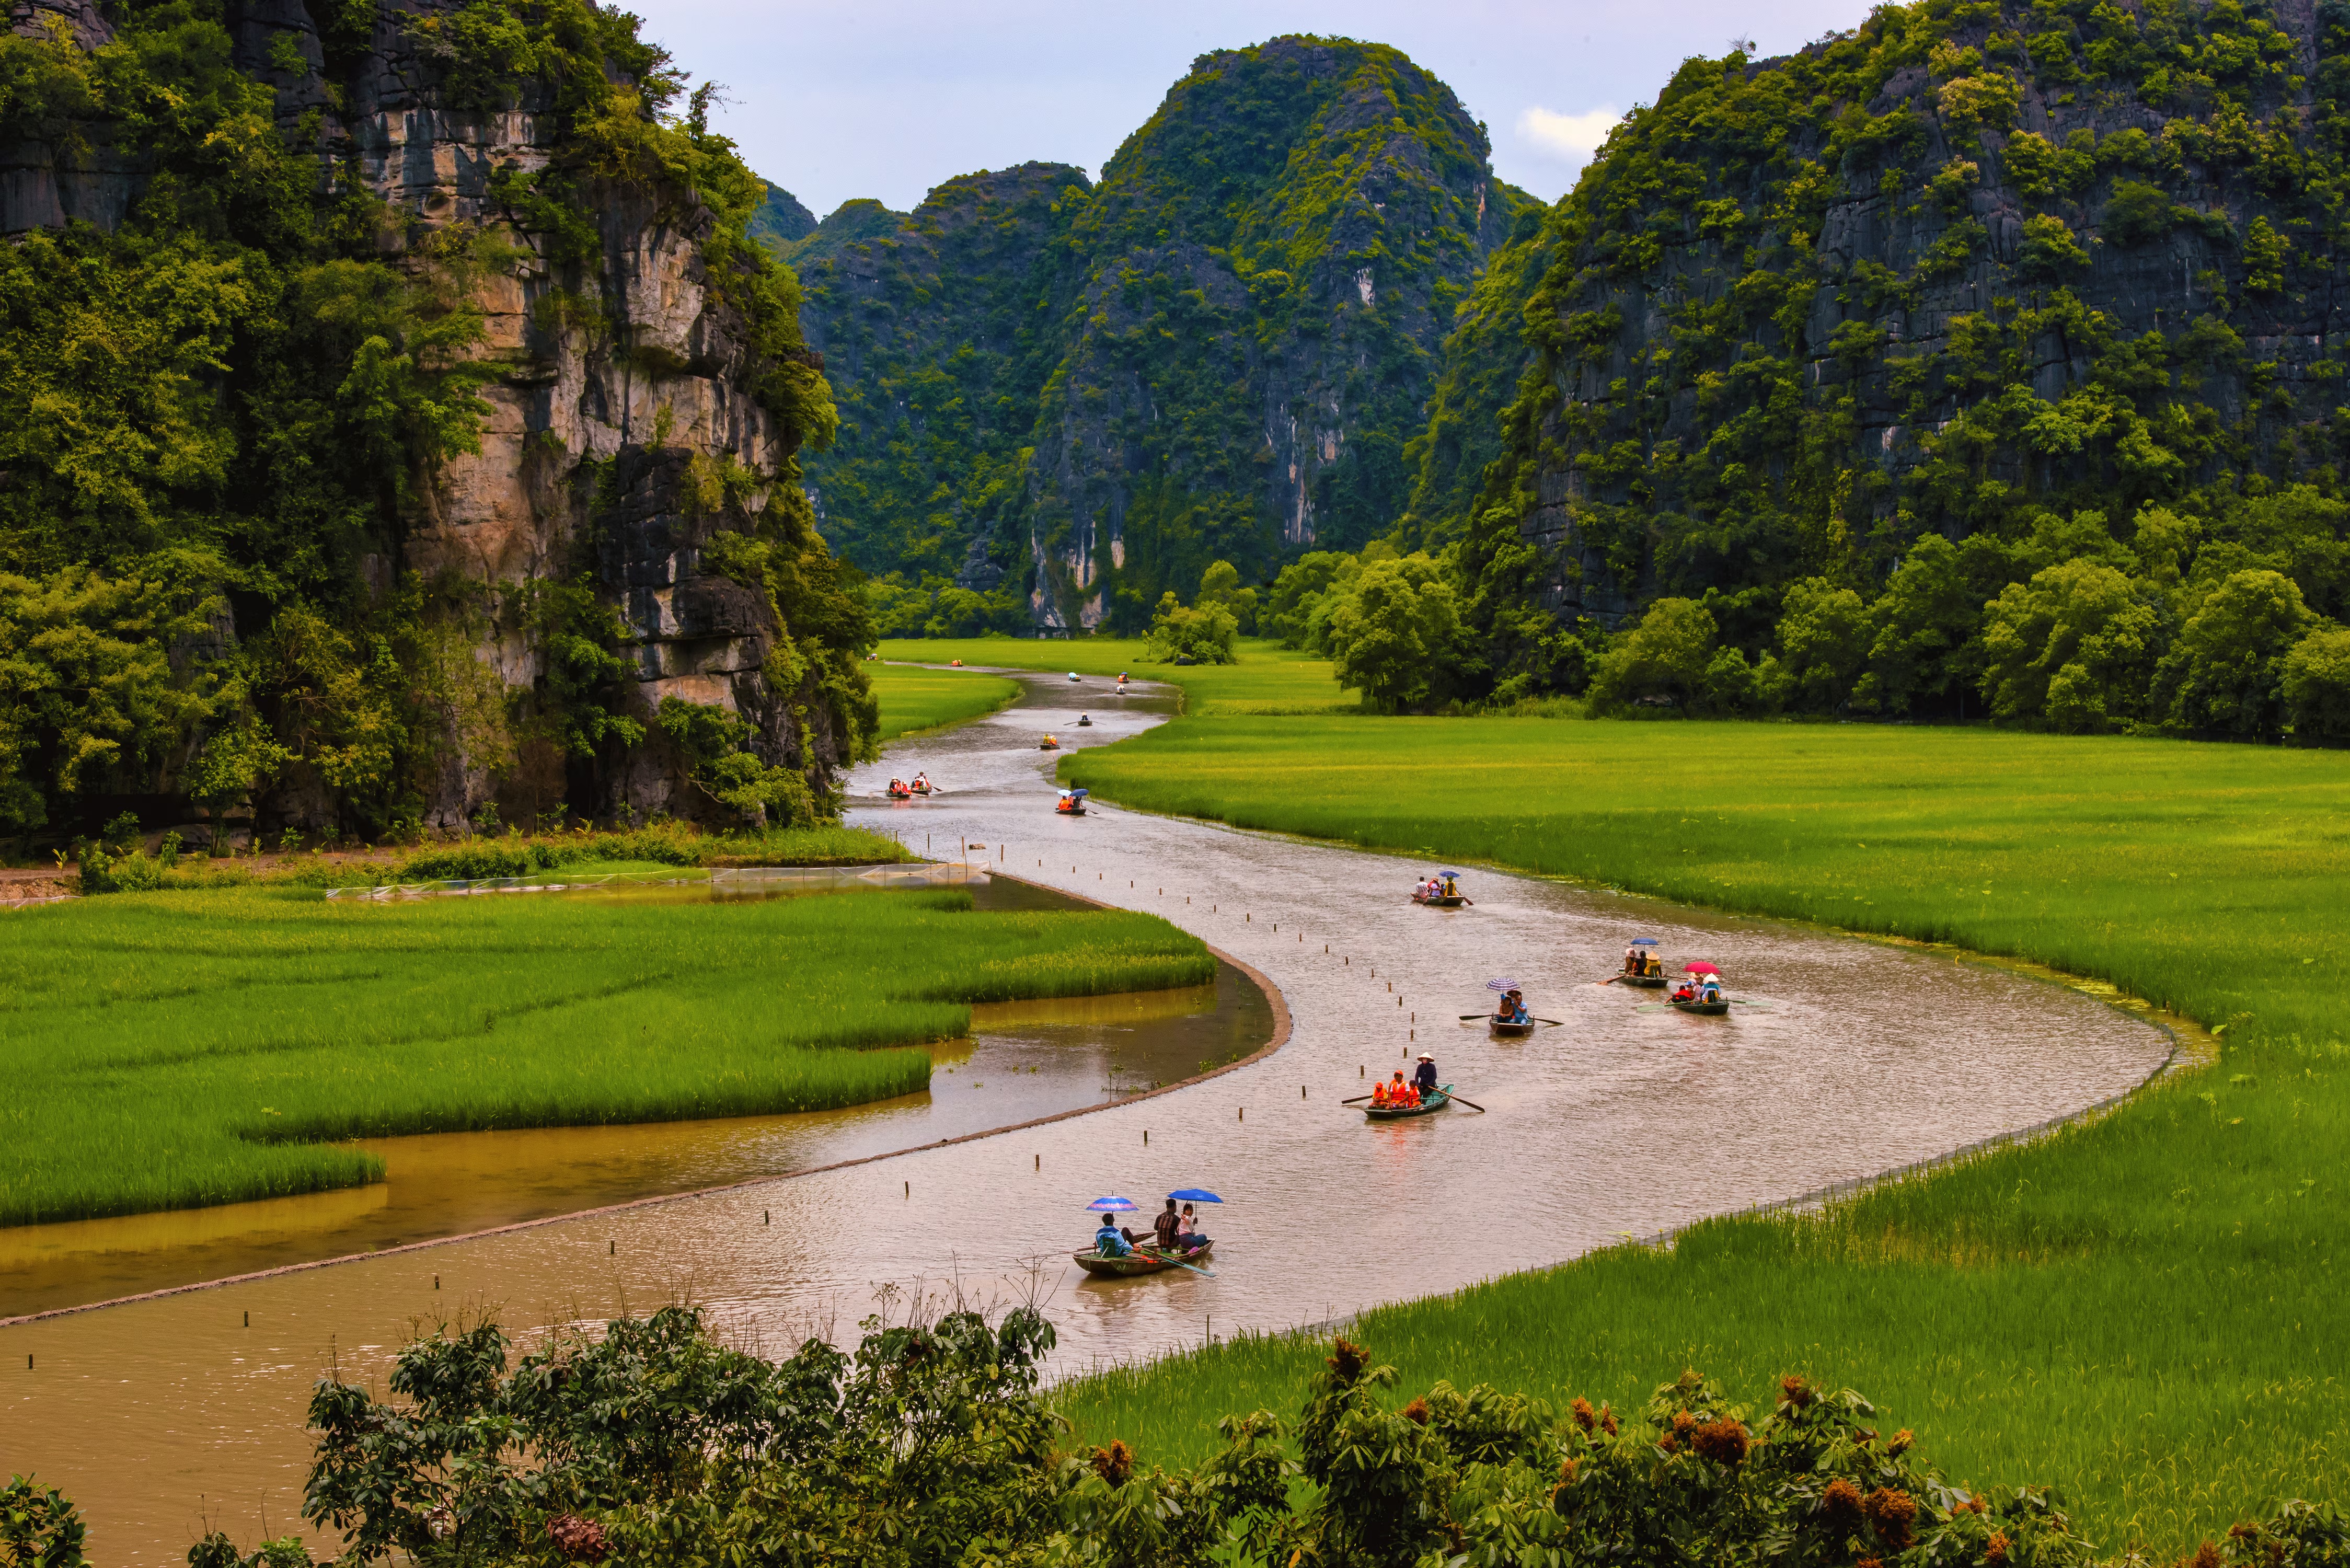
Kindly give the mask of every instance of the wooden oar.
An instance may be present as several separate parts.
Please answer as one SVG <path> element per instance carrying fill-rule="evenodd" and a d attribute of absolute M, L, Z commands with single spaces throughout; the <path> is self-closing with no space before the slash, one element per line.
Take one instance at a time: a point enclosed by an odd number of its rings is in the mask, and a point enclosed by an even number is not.
<path fill-rule="evenodd" d="M 1475 1012 L 1473 1013 L 1459 1015 L 1460 1020 L 1465 1022 L 1482 1020 L 1494 1015 L 1485 1012 Z"/>
<path fill-rule="evenodd" d="M 1160 1252 L 1159 1256 L 1168 1262 L 1210 1278 L 1217 1277 L 1212 1272 L 1183 1262 Z"/>
<path fill-rule="evenodd" d="M 1343 1099 L 1339 1104 L 1346 1105 L 1357 1103 L 1374 1098 L 1372 1095 L 1365 1095 Z"/>
<path fill-rule="evenodd" d="M 1532 1022 L 1550 1026 L 1560 1026 L 1564 1021 L 1552 1020 L 1544 1018 L 1535 1017 Z"/>
<path fill-rule="evenodd" d="M 1485 1108 L 1455 1093 L 1448 1093 L 1448 1098 L 1453 1101 L 1465 1106 L 1482 1114 L 1485 1112 Z"/>

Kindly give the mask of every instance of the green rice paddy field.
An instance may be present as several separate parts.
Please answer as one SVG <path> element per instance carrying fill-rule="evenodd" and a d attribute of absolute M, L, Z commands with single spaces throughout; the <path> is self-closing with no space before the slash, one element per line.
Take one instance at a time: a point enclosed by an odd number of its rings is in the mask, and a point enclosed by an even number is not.
<path fill-rule="evenodd" d="M 880 706 L 879 739 L 885 742 L 915 732 L 976 719 L 1008 704 L 1019 695 L 1020 683 L 1000 677 L 970 671 L 925 670 L 904 664 L 868 664 L 866 670 Z M 940 659 L 941 663 L 962 655 L 950 652 Z"/>
<path fill-rule="evenodd" d="M 1139 639 L 1086 638 L 1047 641 L 1001 639 L 883 640 L 878 647 L 883 659 L 943 663 L 959 658 L 968 664 L 1031 670 L 1074 670 L 1087 677 L 1113 679 L 1123 670 L 1137 680 L 1173 684 L 1183 691 L 1186 714 L 1283 714 L 1357 710 L 1359 699 L 1337 686 L 1328 661 L 1261 639 L 1240 639 L 1240 661 L 1231 665 L 1179 666 L 1144 662 L 1145 643 Z M 877 680 L 885 736 L 892 732 L 892 696 Z"/>
<path fill-rule="evenodd" d="M 2090 1125 L 1865 1194 L 1819 1218 L 1731 1219 L 1700 1225 L 1668 1251 L 1629 1248 L 1367 1314 L 1357 1335 L 1402 1369 L 1401 1397 L 1440 1378 L 1625 1404 L 1693 1365 L 1767 1407 L 1776 1376 L 1792 1371 L 1864 1391 L 1954 1477 L 1975 1483 L 2054 1482 L 2105 1546 L 2178 1552 L 2288 1496 L 2350 1502 L 2350 1320 L 2338 1282 L 2350 1260 L 2350 1035 L 2342 987 L 2350 967 L 2350 753 L 1959 729 L 1230 714 L 1208 709 L 1128 742 L 1065 758 L 1062 775 L 1121 804 L 1460 861 L 1481 861 L 1712 906 L 2022 956 L 2101 979 L 2225 1032 L 2220 1064 L 2175 1077 Z M 1159 1463 L 1202 1456 L 1225 1412 L 1297 1409 L 1315 1346 L 1255 1340 L 1070 1386 L 1060 1397 L 1085 1442 L 1123 1437 Z M 1083 664 L 1055 644 L 1034 659 Z"/>
<path fill-rule="evenodd" d="M 632 897 L 484 897 L 387 905 L 328 901 L 309 889 L 255 888 L 105 897 L 0 916 L 8 974 L 0 1015 L 0 1226 L 195 1206 L 359 1184 L 381 1176 L 379 1160 L 327 1140 L 423 1132 L 680 1119 L 837 1107 L 922 1090 L 931 1067 L 920 1043 L 964 1033 L 971 1002 L 1199 984 L 1215 972 L 1201 943 L 1154 917 L 1102 911 L 978 912 L 962 891 L 847 892 L 733 904 Z"/>

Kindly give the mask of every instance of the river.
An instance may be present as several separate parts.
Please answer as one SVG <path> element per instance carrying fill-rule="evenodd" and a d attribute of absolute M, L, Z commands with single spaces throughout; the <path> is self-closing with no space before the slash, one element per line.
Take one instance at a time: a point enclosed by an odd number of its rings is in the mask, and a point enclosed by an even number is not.
<path fill-rule="evenodd" d="M 1479 870 L 1463 879 L 1473 908 L 1428 910 L 1406 897 L 1427 864 L 1097 806 L 1085 817 L 1055 816 L 1046 729 L 1070 745 L 1107 744 L 1164 719 L 1172 700 L 1159 690 L 1118 699 L 1102 680 L 1027 677 L 1022 704 L 959 729 L 910 739 L 851 776 L 852 820 L 1062 892 L 1162 914 L 1270 979 L 1286 1003 L 1293 1032 L 1278 1052 L 1183 1088 L 1066 1119 L 837 1168 L 0 1328 L 0 1470 L 34 1470 L 82 1502 L 99 1561 L 175 1561 L 207 1524 L 250 1542 L 295 1528 L 307 1452 L 300 1417 L 310 1383 L 329 1365 L 374 1379 L 417 1324 L 490 1311 L 516 1329 L 696 1300 L 739 1342 L 781 1353 L 813 1331 L 844 1334 L 889 1292 L 1002 1303 L 1039 1292 L 1060 1334 L 1060 1376 L 1243 1330 L 1276 1330 L 1552 1261 L 1730 1210 L 1796 1198 L 2074 1113 L 2141 1083 L 2171 1050 L 2162 1031 L 2069 988 L 1941 955 Z M 1216 1189 L 1217 1273 L 1096 1282 L 1066 1262 L 1093 1228 L 1086 1203 L 1111 1191 L 1143 1200 L 1193 1184 Z M 1600 986 L 1634 933 L 1657 936 L 1670 965 L 1707 958 L 1756 1006 L 1709 1020 L 1659 1009 L 1652 993 Z M 1482 1106 L 1376 1127 L 1338 1102 L 1423 1049 Z M 1523 1041 L 1492 1041 L 1456 1016 L 1482 1007 L 1497 973 L 1521 981 L 1535 1013 L 1562 1022 Z M 1295 1255 L 1296 1237 L 1409 1217 L 1419 1242 L 1404 1257 L 1368 1248 Z M 893 805 L 880 784 L 920 770 L 946 793 Z M 985 1094 L 985 1078 L 958 1071 L 929 1097 Z"/>

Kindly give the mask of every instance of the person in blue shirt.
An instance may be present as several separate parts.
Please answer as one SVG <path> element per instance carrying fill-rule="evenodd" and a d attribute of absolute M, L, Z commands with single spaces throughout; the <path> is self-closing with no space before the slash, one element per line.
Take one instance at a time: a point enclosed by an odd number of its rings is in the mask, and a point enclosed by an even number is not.
<path fill-rule="evenodd" d="M 1128 1256 L 1132 1250 L 1120 1230 L 1110 1218 L 1105 1215 L 1094 1239 L 1095 1250 L 1104 1258 Z"/>
<path fill-rule="evenodd" d="M 1438 1072 L 1432 1054 L 1422 1053 L 1419 1057 L 1413 1083 L 1424 1100 L 1434 1093 L 1438 1086 Z"/>

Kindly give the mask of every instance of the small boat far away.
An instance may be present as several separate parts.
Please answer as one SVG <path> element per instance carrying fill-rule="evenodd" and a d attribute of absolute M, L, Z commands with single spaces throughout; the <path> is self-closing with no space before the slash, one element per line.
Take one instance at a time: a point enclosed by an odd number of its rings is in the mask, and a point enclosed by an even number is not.
<path fill-rule="evenodd" d="M 1498 1038 L 1518 1038 L 1531 1035 L 1539 1022 L 1532 1016 L 1525 1004 L 1520 983 L 1504 976 L 1488 981 L 1486 988 L 1497 994 L 1493 1010 L 1486 1020 L 1491 1036 Z"/>
<path fill-rule="evenodd" d="M 1093 722 L 1088 715 L 1081 714 L 1077 723 L 1077 727 L 1093 727 Z"/>
<path fill-rule="evenodd" d="M 1047 733 L 1041 738 L 1039 743 L 1039 750 L 1051 750 L 1059 749 L 1060 743 L 1056 736 Z"/>
<path fill-rule="evenodd" d="M 1085 788 L 1063 788 L 1055 806 L 1055 814 L 1069 815 L 1087 815 L 1086 803 L 1088 793 Z"/>
<path fill-rule="evenodd" d="M 1673 1007 L 1681 1012 L 1702 1016 L 1721 1016 L 1730 1012 L 1730 1002 L 1722 991 L 1718 969 L 1709 962 L 1694 961 L 1685 966 L 1686 979 L 1669 999 Z"/>
<path fill-rule="evenodd" d="M 1436 873 L 1427 879 L 1415 885 L 1412 896 L 1412 902 L 1429 907 L 1451 909 L 1471 902 L 1459 891 L 1458 879 L 1462 873 L 1453 870 L 1443 870 Z"/>
<path fill-rule="evenodd" d="M 1624 967 L 1616 979 L 1618 982 L 1643 989 L 1664 989 L 1667 983 L 1663 963 L 1654 950 L 1659 945 L 1657 938 L 1634 939 L 1628 945 Z"/>
<path fill-rule="evenodd" d="M 1452 1085 L 1443 1085 L 1419 1098 L 1417 1103 L 1403 1105 L 1366 1106 L 1363 1110 L 1367 1119 L 1373 1121 L 1392 1121 L 1428 1115 L 1443 1108 L 1451 1102 Z"/>

